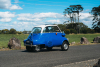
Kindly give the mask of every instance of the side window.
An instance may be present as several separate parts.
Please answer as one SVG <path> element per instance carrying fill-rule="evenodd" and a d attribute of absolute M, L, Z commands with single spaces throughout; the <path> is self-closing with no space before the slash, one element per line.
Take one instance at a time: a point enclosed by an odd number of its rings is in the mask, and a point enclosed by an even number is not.
<path fill-rule="evenodd" d="M 60 32 L 60 31 L 57 26 L 54 26 L 54 32 Z"/>
<path fill-rule="evenodd" d="M 45 33 L 50 32 L 51 27 L 45 27 L 43 31 Z"/>
<path fill-rule="evenodd" d="M 60 32 L 60 31 L 57 26 L 47 26 L 49 27 L 44 27 L 46 28 L 42 31 L 45 33 L 50 32 Z"/>

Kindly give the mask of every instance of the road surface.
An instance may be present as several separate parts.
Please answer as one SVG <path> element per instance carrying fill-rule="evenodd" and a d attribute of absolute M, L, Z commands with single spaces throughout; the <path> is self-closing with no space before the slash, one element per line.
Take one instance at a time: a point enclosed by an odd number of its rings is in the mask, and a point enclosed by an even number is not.
<path fill-rule="evenodd" d="M 90 45 L 74 46 L 70 46 L 68 51 L 61 51 L 61 48 L 59 47 L 56 48 L 55 46 L 52 51 L 48 51 L 45 49 L 41 50 L 43 51 L 37 52 L 28 52 L 25 50 L 18 50 L 4 51 L 0 51 L 0 67 L 53 67 L 59 65 L 72 63 L 77 62 L 83 61 L 87 60 L 100 58 L 100 44 L 96 44 L 98 45 Z"/>

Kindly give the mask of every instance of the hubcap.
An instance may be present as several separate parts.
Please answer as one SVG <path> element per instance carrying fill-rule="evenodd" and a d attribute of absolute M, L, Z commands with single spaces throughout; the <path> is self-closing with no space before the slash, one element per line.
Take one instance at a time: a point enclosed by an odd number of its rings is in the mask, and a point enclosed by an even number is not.
<path fill-rule="evenodd" d="M 66 44 L 64 44 L 64 49 L 68 49 L 68 45 Z"/>
<path fill-rule="evenodd" d="M 40 46 L 36 46 L 35 50 L 38 51 L 40 50 Z"/>

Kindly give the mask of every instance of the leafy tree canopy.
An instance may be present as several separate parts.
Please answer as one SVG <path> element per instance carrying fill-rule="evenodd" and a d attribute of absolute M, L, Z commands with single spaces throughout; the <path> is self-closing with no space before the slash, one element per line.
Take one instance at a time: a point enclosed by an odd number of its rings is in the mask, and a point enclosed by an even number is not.
<path fill-rule="evenodd" d="M 64 13 L 64 16 L 69 16 L 70 18 L 71 23 L 74 22 L 72 23 L 76 22 L 76 18 L 78 18 L 78 23 L 79 21 L 79 12 L 83 11 L 83 7 L 80 5 L 70 5 L 69 8 L 66 8 L 63 13 Z"/>
<path fill-rule="evenodd" d="M 93 24 L 92 24 L 94 29 L 96 27 L 100 28 L 100 5 L 97 7 L 93 7 L 90 13 L 92 14 L 94 18 L 93 19 Z"/>
<path fill-rule="evenodd" d="M 13 28 L 11 28 L 9 32 L 11 34 L 16 34 L 17 33 L 15 29 Z"/>

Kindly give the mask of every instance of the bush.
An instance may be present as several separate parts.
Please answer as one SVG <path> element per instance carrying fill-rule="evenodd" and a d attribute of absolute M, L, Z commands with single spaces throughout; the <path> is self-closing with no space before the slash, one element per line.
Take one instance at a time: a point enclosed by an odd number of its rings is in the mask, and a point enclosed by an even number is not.
<path fill-rule="evenodd" d="M 21 34 L 23 33 L 19 31 L 16 33 Z"/>
<path fill-rule="evenodd" d="M 7 29 L 3 29 L 1 33 L 5 34 L 9 34 L 9 30 Z"/>
<path fill-rule="evenodd" d="M 95 33 L 95 30 L 91 29 L 91 33 Z"/>
<path fill-rule="evenodd" d="M 74 29 L 70 29 L 70 33 L 72 34 L 73 33 L 77 34 L 77 31 Z"/>
<path fill-rule="evenodd" d="M 69 34 L 70 32 L 70 30 L 68 29 L 66 29 L 64 30 L 65 34 Z"/>
<path fill-rule="evenodd" d="M 16 34 L 17 33 L 15 29 L 11 28 L 9 32 L 11 34 Z"/>
<path fill-rule="evenodd" d="M 2 31 L 0 29 L 0 34 L 2 34 Z"/>

